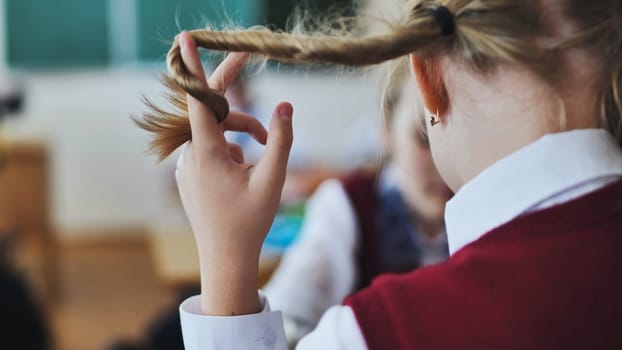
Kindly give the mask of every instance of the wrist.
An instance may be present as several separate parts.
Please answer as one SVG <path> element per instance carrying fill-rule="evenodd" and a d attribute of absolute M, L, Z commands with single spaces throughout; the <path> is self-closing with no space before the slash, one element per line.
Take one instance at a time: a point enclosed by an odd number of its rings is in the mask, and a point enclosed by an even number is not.
<path fill-rule="evenodd" d="M 261 311 L 258 295 L 258 278 L 259 252 L 242 253 L 238 251 L 228 252 L 225 248 L 218 251 L 207 250 L 199 248 L 201 279 L 201 301 L 203 313 L 207 315 L 222 316 L 230 316 L 257 313 Z"/>

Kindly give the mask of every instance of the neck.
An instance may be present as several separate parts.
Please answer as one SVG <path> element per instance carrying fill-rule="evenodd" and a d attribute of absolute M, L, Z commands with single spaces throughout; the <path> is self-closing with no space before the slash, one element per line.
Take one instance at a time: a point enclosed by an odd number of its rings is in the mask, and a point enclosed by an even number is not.
<path fill-rule="evenodd" d="M 417 220 L 417 226 L 420 231 L 425 236 L 430 238 L 434 238 L 445 232 L 445 227 L 444 220 L 428 220 L 418 217 Z"/>
<path fill-rule="evenodd" d="M 452 188 L 455 192 L 464 184 L 495 163 L 547 134 L 577 129 L 594 128 L 599 127 L 598 112 L 593 104 L 586 103 L 587 96 L 561 96 L 526 70 L 505 69 L 488 78 L 464 79 L 460 90 L 472 92 L 455 97 L 454 110 L 451 114 L 452 124 L 447 137 L 452 140 L 452 150 L 468 150 L 467 154 L 457 152 L 454 161 L 458 166 L 458 172 Z M 582 103 L 577 103 L 577 99 L 581 99 Z"/>

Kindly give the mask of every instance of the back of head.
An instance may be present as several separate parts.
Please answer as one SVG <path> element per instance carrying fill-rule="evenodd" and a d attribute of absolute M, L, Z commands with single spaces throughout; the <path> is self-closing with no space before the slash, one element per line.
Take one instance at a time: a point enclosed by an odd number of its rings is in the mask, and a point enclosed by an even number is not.
<path fill-rule="evenodd" d="M 592 90 L 599 107 L 601 124 L 622 143 L 622 2 L 614 0 L 410 0 L 404 4 L 401 21 L 391 25 L 389 31 L 380 35 L 344 36 L 273 32 L 265 28 L 257 28 L 241 31 L 223 31 L 199 30 L 190 32 L 199 46 L 214 50 L 252 52 L 279 61 L 295 63 L 323 63 L 356 66 L 374 65 L 393 60 L 405 60 L 411 53 L 431 63 L 443 57 L 450 58 L 451 62 L 485 75 L 504 65 L 517 65 L 528 68 L 554 89 L 561 89 L 566 78 L 573 74 L 563 62 L 574 49 L 588 53 L 595 76 L 583 86 Z M 169 113 L 155 106 L 139 125 L 156 135 L 152 148 L 163 157 L 192 137 L 184 108 L 184 95 L 186 91 L 211 106 L 215 111 L 226 111 L 226 100 L 189 75 L 182 62 L 178 43 L 174 43 L 168 57 L 170 76 L 167 80 L 173 103 L 182 110 L 177 113 Z"/>

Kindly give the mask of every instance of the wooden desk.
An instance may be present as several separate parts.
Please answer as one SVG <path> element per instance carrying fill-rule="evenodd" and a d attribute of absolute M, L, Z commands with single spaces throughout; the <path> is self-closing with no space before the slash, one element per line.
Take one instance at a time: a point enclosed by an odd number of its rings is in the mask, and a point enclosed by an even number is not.
<path fill-rule="evenodd" d="M 150 242 L 152 254 L 157 274 L 166 286 L 178 291 L 190 287 L 195 287 L 200 285 L 200 279 L 199 260 L 194 238 L 190 229 L 182 227 L 174 228 L 169 226 L 168 228 L 164 227 L 153 228 L 150 233 Z M 262 286 L 267 282 L 278 265 L 281 256 L 262 254 L 260 259 L 259 274 L 259 285 Z"/>

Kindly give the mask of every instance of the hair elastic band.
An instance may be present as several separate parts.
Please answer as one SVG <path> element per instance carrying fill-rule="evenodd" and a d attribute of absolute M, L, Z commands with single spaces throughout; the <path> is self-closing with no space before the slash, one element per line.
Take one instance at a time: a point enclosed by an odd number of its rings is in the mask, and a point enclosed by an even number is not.
<path fill-rule="evenodd" d="M 431 11 L 431 14 L 434 18 L 440 25 L 442 29 L 442 36 L 448 36 L 452 35 L 455 31 L 456 27 L 455 23 L 454 16 L 448 8 L 444 6 L 440 6 Z"/>

